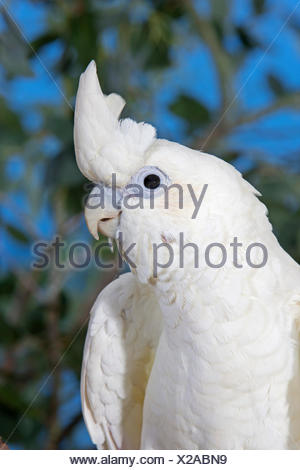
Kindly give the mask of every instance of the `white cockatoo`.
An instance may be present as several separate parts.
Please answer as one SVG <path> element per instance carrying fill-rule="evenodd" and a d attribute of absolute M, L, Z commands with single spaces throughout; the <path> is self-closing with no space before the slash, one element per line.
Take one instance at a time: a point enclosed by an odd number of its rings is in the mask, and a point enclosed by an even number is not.
<path fill-rule="evenodd" d="M 122 275 L 106 287 L 99 295 L 92 310 L 84 351 L 81 382 L 83 415 L 92 440 L 98 448 L 123 449 L 283 449 L 300 447 L 300 391 L 299 356 L 300 267 L 280 246 L 268 221 L 266 208 L 258 199 L 258 192 L 229 164 L 218 158 L 157 137 L 155 129 L 149 124 L 137 123 L 130 119 L 118 120 L 125 103 L 118 94 L 104 95 L 99 85 L 95 63 L 91 62 L 81 77 L 76 102 L 74 137 L 77 163 L 82 173 L 96 185 L 91 195 L 103 188 L 105 204 L 86 207 L 85 216 L 90 232 L 98 239 L 98 231 L 117 240 L 121 254 L 131 259 L 131 272 Z M 117 204 L 112 204 L 112 175 L 115 175 L 115 197 Z M 166 188 L 168 188 L 168 205 L 165 204 Z"/>

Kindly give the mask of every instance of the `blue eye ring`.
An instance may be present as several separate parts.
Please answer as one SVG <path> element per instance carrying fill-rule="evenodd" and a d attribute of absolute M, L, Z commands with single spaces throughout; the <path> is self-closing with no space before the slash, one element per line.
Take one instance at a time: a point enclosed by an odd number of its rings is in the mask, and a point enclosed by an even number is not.
<path fill-rule="evenodd" d="M 149 198 L 155 196 L 155 197 L 161 194 L 164 190 L 164 188 L 168 187 L 171 183 L 170 178 L 161 170 L 158 167 L 149 165 L 142 168 L 132 177 L 129 183 L 125 186 L 124 191 L 127 193 L 136 194 L 137 197 Z"/>

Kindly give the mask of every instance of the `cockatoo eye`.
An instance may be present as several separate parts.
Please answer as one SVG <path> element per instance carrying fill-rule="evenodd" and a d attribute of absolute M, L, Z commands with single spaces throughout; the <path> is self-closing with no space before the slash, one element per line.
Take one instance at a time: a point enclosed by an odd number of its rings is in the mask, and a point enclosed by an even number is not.
<path fill-rule="evenodd" d="M 160 176 L 156 174 L 153 173 L 148 175 L 144 178 L 144 186 L 149 189 L 155 189 L 160 186 Z"/>
<path fill-rule="evenodd" d="M 152 195 L 158 196 L 163 190 L 163 188 L 169 186 L 171 182 L 170 178 L 161 170 L 157 167 L 153 166 L 146 166 L 139 170 L 131 179 L 129 183 L 125 188 L 125 192 L 148 198 Z"/>

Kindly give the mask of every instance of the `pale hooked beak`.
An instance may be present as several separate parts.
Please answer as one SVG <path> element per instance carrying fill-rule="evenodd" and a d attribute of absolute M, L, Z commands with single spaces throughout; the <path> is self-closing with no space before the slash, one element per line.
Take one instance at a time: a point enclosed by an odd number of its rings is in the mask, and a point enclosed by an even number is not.
<path fill-rule="evenodd" d="M 121 190 L 117 189 L 112 190 L 112 188 L 99 185 L 94 187 L 89 196 L 86 203 L 84 212 L 87 225 L 90 232 L 95 239 L 99 240 L 99 232 L 110 238 L 115 238 L 121 212 L 121 206 L 122 194 Z"/>

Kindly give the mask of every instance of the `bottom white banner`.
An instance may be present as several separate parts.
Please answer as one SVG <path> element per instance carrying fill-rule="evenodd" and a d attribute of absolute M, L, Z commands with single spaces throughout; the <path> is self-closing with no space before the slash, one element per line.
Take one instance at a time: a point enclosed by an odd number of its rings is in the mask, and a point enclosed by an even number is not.
<path fill-rule="evenodd" d="M 193 451 L 183 450 L 161 451 L 100 451 L 71 450 L 45 451 L 2 450 L 0 454 L 0 469 L 16 469 L 44 470 L 57 468 L 58 470 L 74 466 L 88 466 L 99 465 L 106 469 L 133 469 L 150 466 L 154 468 L 166 469 L 171 468 L 179 468 L 184 465 L 205 466 L 223 466 L 227 469 L 246 470 L 287 468 L 289 470 L 300 469 L 300 451 L 242 451 Z"/>

